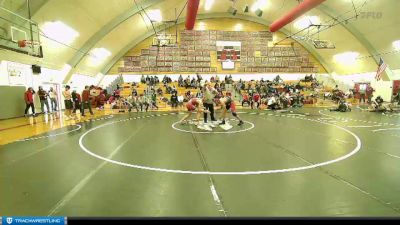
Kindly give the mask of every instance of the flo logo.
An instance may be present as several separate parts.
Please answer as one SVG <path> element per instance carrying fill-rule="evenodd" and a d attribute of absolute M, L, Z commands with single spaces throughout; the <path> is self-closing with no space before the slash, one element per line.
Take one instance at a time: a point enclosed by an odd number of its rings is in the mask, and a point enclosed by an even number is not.
<path fill-rule="evenodd" d="M 7 217 L 6 220 L 7 224 L 11 224 L 13 222 L 13 218 L 9 217 Z"/>
<path fill-rule="evenodd" d="M 367 11 L 369 12 L 360 12 L 360 18 L 363 19 L 381 19 L 383 17 L 383 13 L 381 12 Z"/>

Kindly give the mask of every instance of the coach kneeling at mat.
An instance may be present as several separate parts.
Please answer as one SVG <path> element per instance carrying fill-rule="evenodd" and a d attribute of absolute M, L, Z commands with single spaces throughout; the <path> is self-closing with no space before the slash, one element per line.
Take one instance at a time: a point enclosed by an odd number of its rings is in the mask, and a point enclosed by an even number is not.
<path fill-rule="evenodd" d="M 211 121 L 216 121 L 215 117 L 214 116 L 214 106 L 213 102 L 214 97 L 217 93 L 217 91 L 213 88 L 211 86 L 209 82 L 208 82 L 204 85 L 203 90 L 204 95 L 203 100 L 203 105 L 207 111 L 208 110 L 210 113 Z M 205 111 L 204 113 L 204 123 L 207 123 L 208 117 L 207 113 Z"/>

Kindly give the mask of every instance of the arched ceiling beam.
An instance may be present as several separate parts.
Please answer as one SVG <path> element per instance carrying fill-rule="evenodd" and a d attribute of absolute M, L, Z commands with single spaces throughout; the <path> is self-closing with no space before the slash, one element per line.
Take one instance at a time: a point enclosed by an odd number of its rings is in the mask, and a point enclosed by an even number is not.
<path fill-rule="evenodd" d="M 33 7 L 31 12 L 32 16 L 33 17 L 43 6 L 47 4 L 50 0 L 42 0 L 39 4 L 35 4 L 34 7 Z"/>
<path fill-rule="evenodd" d="M 121 24 L 127 20 L 140 13 L 141 9 L 138 9 L 135 5 L 131 8 L 119 15 L 110 21 L 105 25 L 98 31 L 88 39 L 85 43 L 75 54 L 71 59 L 67 62 L 72 68 L 65 78 L 64 83 L 68 82 L 75 71 L 76 67 L 81 61 L 96 44 L 104 37 L 111 32 Z M 151 7 L 162 2 L 164 0 L 147 0 L 141 4 L 141 8 L 146 9 Z"/>
<path fill-rule="evenodd" d="M 31 17 L 32 17 L 46 4 L 51 0 L 35 0 L 30 2 L 30 9 Z M 20 14 L 19 11 L 23 11 L 26 7 L 26 3 L 23 3 L 18 9 L 16 13 L 19 14 Z M 20 16 L 24 16 L 26 15 L 22 15 Z"/>
<path fill-rule="evenodd" d="M 366 49 L 370 55 L 375 56 L 379 53 L 378 52 L 375 48 L 367 39 L 364 34 L 363 34 L 350 22 L 348 23 L 342 23 L 341 25 L 350 33 L 356 38 L 356 40 L 360 42 Z M 321 4 L 317 9 L 321 11 L 324 14 L 332 18 L 336 18 L 340 13 L 325 4 Z M 379 58 L 373 57 L 374 61 L 378 64 L 379 64 Z"/>
<path fill-rule="evenodd" d="M 68 63 L 72 68 L 76 67 L 79 63 L 86 55 L 100 40 L 117 27 L 124 22 L 139 13 L 141 9 L 139 9 L 135 6 L 132 5 L 132 7 L 123 13 L 117 16 L 105 25 L 98 31 L 88 39 L 85 43 L 68 62 Z M 144 9 L 151 7 L 157 4 L 162 2 L 164 0 L 147 0 L 140 6 Z"/>
<path fill-rule="evenodd" d="M 198 20 L 203 19 L 227 18 L 238 19 L 258 23 L 266 26 L 270 26 L 270 21 L 265 20 L 260 18 L 246 15 L 239 14 L 235 15 L 235 16 L 229 13 L 209 13 L 205 14 L 199 14 L 197 18 Z M 137 38 L 123 48 L 105 65 L 101 71 L 101 73 L 105 74 L 112 68 L 114 64 L 124 56 L 127 52 L 146 39 L 154 35 L 154 32 L 148 32 L 143 35 Z M 299 43 L 307 49 L 321 64 L 328 73 L 333 71 L 330 66 L 309 43 L 301 41 Z M 290 33 L 287 29 L 282 29 L 279 31 L 285 34 L 285 35 L 289 35 Z M 184 23 L 186 19 L 182 18 L 178 20 L 178 24 Z M 166 27 L 165 26 L 161 27 L 167 29 L 175 25 L 170 25 Z"/>
<path fill-rule="evenodd" d="M 280 18 L 273 22 L 270 26 L 270 32 L 275 32 L 279 30 L 288 24 L 292 22 L 310 10 L 316 7 L 326 0 L 305 0 L 299 4 L 288 12 L 288 13 L 284 15 Z"/>

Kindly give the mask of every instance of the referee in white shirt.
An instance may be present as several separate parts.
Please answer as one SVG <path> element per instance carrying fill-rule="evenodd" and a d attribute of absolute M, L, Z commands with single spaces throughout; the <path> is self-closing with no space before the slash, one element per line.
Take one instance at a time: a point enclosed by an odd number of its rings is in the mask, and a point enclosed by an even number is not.
<path fill-rule="evenodd" d="M 213 88 L 212 88 L 210 83 L 208 82 L 204 85 L 203 90 L 203 105 L 210 113 L 211 121 L 216 121 L 215 117 L 214 116 L 214 101 L 213 103 L 214 98 L 217 93 L 217 91 Z M 208 113 L 204 113 L 204 123 L 207 123 L 208 119 Z"/>

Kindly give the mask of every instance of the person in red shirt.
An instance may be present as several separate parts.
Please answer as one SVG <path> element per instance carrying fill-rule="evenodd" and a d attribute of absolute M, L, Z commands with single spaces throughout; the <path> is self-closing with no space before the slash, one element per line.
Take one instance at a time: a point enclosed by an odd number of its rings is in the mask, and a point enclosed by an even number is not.
<path fill-rule="evenodd" d="M 184 124 L 188 122 L 187 119 L 189 119 L 193 112 L 196 111 L 197 111 L 197 121 L 201 121 L 200 120 L 201 113 L 206 112 L 201 106 L 203 104 L 201 99 L 197 98 L 192 98 L 187 102 L 186 107 L 188 111 L 188 114 L 179 121 L 181 122 L 179 123 Z"/>
<path fill-rule="evenodd" d="M 104 91 L 101 91 L 101 92 L 98 98 L 99 99 L 98 101 L 98 105 L 99 109 L 103 109 L 104 107 L 104 105 L 106 101 L 106 96 Z"/>
<path fill-rule="evenodd" d="M 259 108 L 260 104 L 260 96 L 258 92 L 256 92 L 253 96 L 253 101 L 251 103 L 251 109 L 253 109 L 254 103 L 257 103 L 257 109 Z"/>
<path fill-rule="evenodd" d="M 116 91 L 115 89 L 114 92 L 114 97 L 117 99 L 121 98 L 120 97 L 120 95 L 121 91 L 119 86 L 117 85 Z"/>
<path fill-rule="evenodd" d="M 36 117 L 34 103 L 33 98 L 33 94 L 35 93 L 31 87 L 30 86 L 24 94 L 24 98 L 26 105 L 24 116 L 28 116 L 28 112 L 29 108 L 32 108 L 32 115 Z"/>
<path fill-rule="evenodd" d="M 242 107 L 244 106 L 244 102 L 245 104 L 246 102 L 249 107 L 251 103 L 250 104 L 249 95 L 246 93 L 244 93 L 242 97 Z"/>
<path fill-rule="evenodd" d="M 366 89 L 366 93 L 368 100 L 368 104 L 371 104 L 372 102 L 373 92 L 375 92 L 375 90 L 371 87 L 373 86 L 369 85 L 368 86 Z"/>
<path fill-rule="evenodd" d="M 85 108 L 86 107 L 88 108 L 91 115 L 95 115 L 94 114 L 92 110 L 91 106 L 90 91 L 89 86 L 85 86 L 85 88 L 82 93 L 82 98 L 81 111 L 81 115 L 84 116 Z"/>

